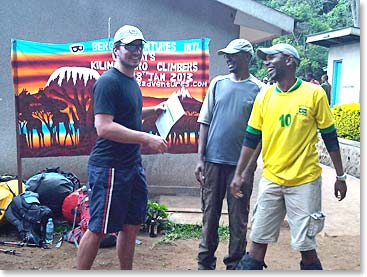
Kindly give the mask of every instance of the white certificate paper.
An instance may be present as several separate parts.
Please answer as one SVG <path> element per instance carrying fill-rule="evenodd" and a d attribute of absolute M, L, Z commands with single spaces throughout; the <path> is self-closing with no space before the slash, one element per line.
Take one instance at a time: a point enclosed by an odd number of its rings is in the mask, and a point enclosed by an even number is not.
<path fill-rule="evenodd" d="M 175 91 L 167 100 L 165 104 L 166 110 L 161 113 L 158 117 L 155 123 L 159 133 L 161 137 L 166 139 L 172 127 L 185 113 L 185 112 L 181 103 Z"/>

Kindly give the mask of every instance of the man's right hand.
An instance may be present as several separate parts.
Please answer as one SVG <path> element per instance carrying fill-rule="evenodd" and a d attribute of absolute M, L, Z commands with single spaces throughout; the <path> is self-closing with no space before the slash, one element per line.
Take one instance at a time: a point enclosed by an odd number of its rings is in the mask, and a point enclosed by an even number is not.
<path fill-rule="evenodd" d="M 197 180 L 200 184 L 202 186 L 204 186 L 204 181 L 205 177 L 203 173 L 204 171 L 204 161 L 200 160 L 199 160 L 196 166 L 195 171 L 195 176 Z"/>
<path fill-rule="evenodd" d="M 150 137 L 149 138 L 146 143 L 146 146 L 158 153 L 163 153 L 167 152 L 168 148 L 168 142 L 163 138 L 159 136 L 151 134 L 146 134 Z"/>
<path fill-rule="evenodd" d="M 232 196 L 237 199 L 243 197 L 243 192 L 241 191 L 242 183 L 243 185 L 241 178 L 242 180 L 241 176 L 239 176 L 235 175 L 232 181 L 230 187 Z"/>

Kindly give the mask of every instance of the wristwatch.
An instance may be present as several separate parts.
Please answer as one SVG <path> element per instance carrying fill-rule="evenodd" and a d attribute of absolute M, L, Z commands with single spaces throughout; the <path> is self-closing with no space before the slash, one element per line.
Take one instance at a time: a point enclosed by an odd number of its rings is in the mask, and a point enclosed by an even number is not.
<path fill-rule="evenodd" d="M 336 180 L 341 181 L 346 181 L 347 177 L 346 173 L 342 174 L 344 175 L 338 176 L 337 174 L 336 179 Z"/>

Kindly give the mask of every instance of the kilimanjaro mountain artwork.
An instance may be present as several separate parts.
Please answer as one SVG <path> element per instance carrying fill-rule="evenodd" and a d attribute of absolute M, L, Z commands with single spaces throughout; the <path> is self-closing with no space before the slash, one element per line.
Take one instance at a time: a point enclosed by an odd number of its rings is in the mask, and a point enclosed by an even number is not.
<path fill-rule="evenodd" d="M 66 44 L 51 44 L 12 39 L 11 58 L 18 124 L 18 149 L 21 158 L 26 157 L 44 157 L 89 155 L 97 137 L 94 125 L 92 89 L 97 79 L 114 64 L 111 56 L 112 42 L 108 39 Z M 135 77 L 142 90 L 144 107 L 152 106 L 166 100 L 172 93 L 176 93 L 185 111 L 184 115 L 172 128 L 167 138 L 170 153 L 193 153 L 197 152 L 199 130 L 198 115 L 209 84 L 209 39 L 200 39 L 169 41 L 150 41 L 145 44 L 143 58 L 136 71 Z M 156 118 L 152 117 L 143 121 L 143 131 L 159 135 L 155 125 Z M 142 154 L 150 154 L 147 149 L 142 148 Z"/>

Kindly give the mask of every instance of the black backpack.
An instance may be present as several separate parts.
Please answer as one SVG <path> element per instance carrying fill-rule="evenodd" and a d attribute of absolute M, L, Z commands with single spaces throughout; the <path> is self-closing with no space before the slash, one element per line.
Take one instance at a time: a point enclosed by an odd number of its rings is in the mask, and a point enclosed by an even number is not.
<path fill-rule="evenodd" d="M 35 244 L 38 246 L 43 246 L 45 237 L 45 228 L 48 218 L 53 217 L 51 209 L 46 206 L 39 204 L 38 199 L 38 194 L 32 192 L 26 191 L 14 197 L 8 206 L 7 206 L 5 215 L 8 221 L 16 227 L 19 233 L 20 238 L 23 242 Z"/>
<path fill-rule="evenodd" d="M 70 172 L 66 172 L 62 171 L 58 166 L 54 168 L 47 168 L 42 171 L 37 173 L 26 181 L 26 190 L 38 193 L 40 202 L 43 205 L 45 205 L 50 208 L 56 217 L 62 217 L 62 205 L 65 197 L 80 187 L 80 182 L 77 176 Z"/>

